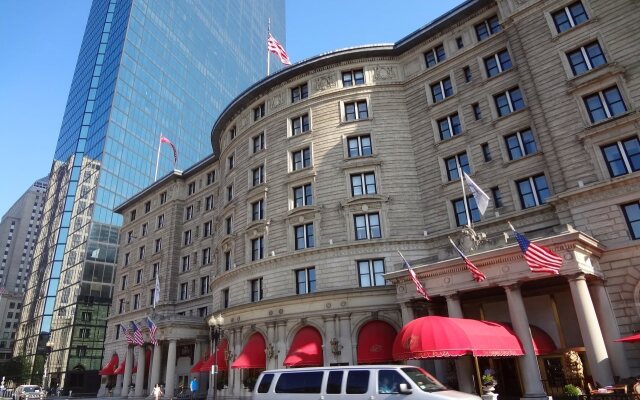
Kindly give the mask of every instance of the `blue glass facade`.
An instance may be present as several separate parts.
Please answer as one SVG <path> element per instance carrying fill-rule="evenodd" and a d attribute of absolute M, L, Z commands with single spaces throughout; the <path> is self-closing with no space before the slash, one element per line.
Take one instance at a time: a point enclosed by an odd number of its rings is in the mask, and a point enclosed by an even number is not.
<path fill-rule="evenodd" d="M 266 34 L 268 17 L 274 35 L 284 41 L 284 0 L 263 1 L 237 0 L 216 1 L 94 0 L 83 39 L 53 162 L 42 227 L 34 253 L 33 274 L 29 281 L 14 353 L 30 356 L 34 363 L 33 380 L 42 375 L 44 345 L 47 341 L 52 349 L 48 362 L 50 384 L 62 384 L 68 389 L 96 391 L 107 317 L 110 305 L 121 217 L 110 210 L 153 182 L 160 134 L 168 137 L 178 148 L 177 169 L 184 169 L 210 154 L 210 129 L 223 107 L 245 88 L 266 75 Z M 159 166 L 160 177 L 174 168 L 172 151 L 164 146 Z"/>

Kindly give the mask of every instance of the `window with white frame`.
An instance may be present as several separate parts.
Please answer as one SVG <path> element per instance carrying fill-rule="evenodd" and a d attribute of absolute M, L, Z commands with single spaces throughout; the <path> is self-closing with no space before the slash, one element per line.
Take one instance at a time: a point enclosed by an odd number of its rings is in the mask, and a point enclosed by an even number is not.
<path fill-rule="evenodd" d="M 451 79 L 448 77 L 444 79 L 431 85 L 431 90 L 433 102 L 436 103 L 445 99 L 453 95 L 454 94 Z"/>
<path fill-rule="evenodd" d="M 488 57 L 484 58 L 484 62 L 486 71 L 488 77 L 492 77 L 499 74 L 512 67 L 512 64 L 508 50 L 505 49 L 493 55 Z"/>
<path fill-rule="evenodd" d="M 374 213 L 358 214 L 353 216 L 354 221 L 355 235 L 355 240 L 363 240 L 370 239 L 381 238 L 381 232 L 380 217 L 378 212 L 372 212 Z"/>
<path fill-rule="evenodd" d="M 211 264 L 211 259 L 212 261 L 211 254 L 211 249 L 212 248 L 208 247 L 202 250 L 202 265 L 207 265 Z"/>
<path fill-rule="evenodd" d="M 264 258 L 264 238 L 265 237 L 261 236 L 251 240 L 251 259 L 252 261 L 256 261 Z"/>
<path fill-rule="evenodd" d="M 454 113 L 444 118 L 440 119 L 437 121 L 440 138 L 441 140 L 445 140 L 462 133 L 462 129 L 458 113 Z"/>
<path fill-rule="evenodd" d="M 637 136 L 609 144 L 601 147 L 604 158 L 607 164 L 607 167 L 611 177 L 615 177 L 631 173 L 640 170 L 640 142 Z"/>
<path fill-rule="evenodd" d="M 574 76 L 579 75 L 599 66 L 606 64 L 607 60 L 599 43 L 597 40 L 595 41 L 580 47 L 572 51 L 566 53 L 570 65 Z"/>
<path fill-rule="evenodd" d="M 302 225 L 294 226 L 295 246 L 295 250 L 300 250 L 315 247 L 314 232 L 314 223 L 308 223 Z"/>
<path fill-rule="evenodd" d="M 562 33 L 572 28 L 589 20 L 589 17 L 581 1 L 577 1 L 556 11 L 551 14 L 557 31 L 557 33 Z"/>
<path fill-rule="evenodd" d="M 357 263 L 360 287 L 385 286 L 386 282 L 384 278 L 385 269 L 384 260 L 382 259 L 372 259 L 368 260 L 358 260 Z"/>
<path fill-rule="evenodd" d="M 180 284 L 180 300 L 187 300 L 188 298 L 188 282 L 185 282 Z"/>
<path fill-rule="evenodd" d="M 250 204 L 252 205 L 251 206 L 251 220 L 254 221 L 258 221 L 264 219 L 264 199 L 260 199 Z"/>
<path fill-rule="evenodd" d="M 456 225 L 458 227 L 467 225 L 468 223 L 467 215 L 463 198 L 452 200 L 452 205 L 454 213 Z M 477 204 L 474 197 L 470 195 L 466 197 L 470 218 L 473 223 L 480 221 L 481 217 L 480 213 L 478 209 Z"/>
<path fill-rule="evenodd" d="M 253 114 L 254 122 L 259 120 L 265 116 L 265 103 L 261 103 L 253 109 Z"/>
<path fill-rule="evenodd" d="M 349 158 L 368 156 L 372 154 L 372 146 L 371 137 L 368 133 L 364 135 L 352 136 L 347 139 L 348 153 Z"/>
<path fill-rule="evenodd" d="M 359 70 L 345 71 L 342 72 L 342 77 L 343 87 L 348 87 L 356 85 L 361 85 L 365 83 L 365 81 L 363 69 L 357 69 Z"/>
<path fill-rule="evenodd" d="M 251 302 L 257 302 L 263 299 L 263 289 L 262 285 L 263 283 L 263 279 L 261 276 L 260 278 L 254 279 L 250 281 L 251 293 L 251 299 L 250 297 Z"/>
<path fill-rule="evenodd" d="M 541 205 L 547 202 L 550 195 L 549 188 L 547 184 L 545 174 L 540 174 L 535 176 L 530 177 L 517 181 L 516 182 L 522 209 L 525 209 Z"/>
<path fill-rule="evenodd" d="M 311 151 L 309 147 L 305 148 L 291 152 L 292 166 L 293 171 L 299 170 L 311 166 Z"/>
<path fill-rule="evenodd" d="M 477 40 L 480 41 L 484 40 L 488 38 L 494 34 L 501 31 L 501 26 L 498 17 L 495 15 L 475 25 L 475 29 Z"/>
<path fill-rule="evenodd" d="M 208 221 L 203 224 L 203 235 L 204 237 L 208 237 L 212 235 L 213 231 L 213 225 L 212 221 Z"/>
<path fill-rule="evenodd" d="M 190 255 L 188 255 L 182 257 L 181 271 L 184 272 L 190 271 Z"/>
<path fill-rule="evenodd" d="M 372 170 L 368 172 L 365 172 L 353 174 L 350 175 L 351 183 L 351 188 L 352 196 L 359 196 L 366 195 L 377 194 L 376 179 L 375 174 Z"/>
<path fill-rule="evenodd" d="M 299 116 L 291 119 L 291 135 L 293 136 L 299 134 L 308 132 L 310 128 L 310 121 L 309 116 L 306 112 L 305 114 Z"/>
<path fill-rule="evenodd" d="M 296 294 L 301 294 L 316 293 L 316 274 L 315 267 L 310 267 L 308 268 L 300 269 L 295 271 L 296 279 Z"/>
<path fill-rule="evenodd" d="M 299 186 L 293 187 L 293 208 L 297 208 L 300 207 L 313 205 L 313 194 L 312 187 L 311 183 L 310 183 Z"/>
<path fill-rule="evenodd" d="M 253 153 L 257 153 L 265 148 L 265 134 L 264 132 L 260 132 L 260 133 L 253 137 L 252 140 L 252 147 Z"/>
<path fill-rule="evenodd" d="M 427 69 L 428 68 L 432 67 L 445 60 L 446 58 L 446 54 L 444 46 L 441 44 L 424 53 L 424 56 Z"/>
<path fill-rule="evenodd" d="M 464 152 L 445 159 L 444 162 L 447 169 L 447 177 L 448 181 L 455 181 L 460 179 L 460 169 L 468 174 L 471 174 L 470 167 L 468 157 L 466 152 Z"/>
<path fill-rule="evenodd" d="M 190 230 L 183 232 L 183 244 L 186 245 L 190 245 L 192 242 L 192 231 Z"/>
<path fill-rule="evenodd" d="M 213 209 L 214 207 L 214 196 L 212 195 L 210 195 L 205 198 L 205 210 L 208 211 Z"/>
<path fill-rule="evenodd" d="M 634 203 L 626 204 L 621 206 L 629 229 L 630 234 L 632 239 L 636 240 L 640 239 L 640 202 L 632 202 Z"/>
<path fill-rule="evenodd" d="M 534 136 L 530 129 L 526 129 L 506 136 L 504 138 L 510 160 L 516 160 L 530 154 L 537 153 L 537 148 Z"/>
<path fill-rule="evenodd" d="M 524 108 L 525 104 L 519 87 L 515 87 L 504 92 L 505 93 L 500 93 L 493 96 L 498 116 L 500 117 L 508 115 L 513 112 L 517 111 Z"/>
<path fill-rule="evenodd" d="M 368 113 L 368 106 L 366 100 L 358 100 L 360 101 L 348 102 L 344 102 L 344 113 L 345 121 L 365 120 L 369 118 Z"/>
<path fill-rule="evenodd" d="M 294 103 L 306 99 L 308 96 L 308 86 L 307 82 L 302 84 L 295 87 L 291 88 L 291 102 Z"/>
<path fill-rule="evenodd" d="M 200 295 L 204 295 L 209 293 L 210 289 L 209 284 L 210 279 L 208 275 L 207 276 L 201 277 L 200 280 Z"/>
<path fill-rule="evenodd" d="M 254 187 L 264 183 L 264 165 L 259 165 L 259 166 L 253 169 L 252 170 L 252 186 Z"/>
<path fill-rule="evenodd" d="M 613 86 L 603 90 L 583 97 L 584 103 L 591 122 L 594 123 L 625 113 L 627 110 L 624 100 L 617 86 Z"/>

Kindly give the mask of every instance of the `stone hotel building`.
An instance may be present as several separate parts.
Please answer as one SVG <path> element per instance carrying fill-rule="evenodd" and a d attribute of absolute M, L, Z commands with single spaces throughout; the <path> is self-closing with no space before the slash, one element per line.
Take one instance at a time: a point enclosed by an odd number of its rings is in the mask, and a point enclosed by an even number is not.
<path fill-rule="evenodd" d="M 640 328 L 640 154 L 638 105 L 640 101 L 640 33 L 635 29 L 640 13 L 635 1 L 470 0 L 392 45 L 375 45 L 339 50 L 300 62 L 253 85 L 229 104 L 211 130 L 212 155 L 187 170 L 170 173 L 116 209 L 125 218 L 103 364 L 118 366 L 120 374 L 104 372 L 103 383 L 118 392 L 133 383 L 140 394 L 162 381 L 170 394 L 193 376 L 200 376 L 204 393 L 212 364 L 218 365 L 218 395 L 243 396 L 263 368 L 393 362 L 391 345 L 405 323 L 422 316 L 448 316 L 509 323 L 523 346 L 525 356 L 407 361 L 425 367 L 449 385 L 477 393 L 478 371 L 494 368 L 501 397 L 538 397 L 560 393 L 567 381 L 608 385 L 640 372 L 640 346 L 613 341 Z M 559 275 L 531 272 L 507 223 L 533 242 L 549 248 L 564 259 Z M 138 321 L 148 342 L 146 315 L 157 323 L 159 346 L 128 347 L 118 327 Z M 463 196 L 459 170 L 466 172 L 492 199 L 483 215 L 469 192 Z M 418 295 L 397 251 L 407 257 L 432 300 L 428 301 Z M 478 284 L 449 242 L 450 236 L 487 278 Z M 225 318 L 215 355 L 209 358 L 211 322 L 221 313 Z M 157 276 L 160 290 L 157 308 L 152 308 Z"/>

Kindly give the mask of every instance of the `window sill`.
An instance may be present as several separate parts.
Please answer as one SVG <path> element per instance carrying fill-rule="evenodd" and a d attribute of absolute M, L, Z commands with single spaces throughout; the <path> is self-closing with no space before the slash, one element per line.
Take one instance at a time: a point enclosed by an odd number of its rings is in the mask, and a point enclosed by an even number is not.
<path fill-rule="evenodd" d="M 348 120 L 342 120 L 340 121 L 340 125 L 346 125 L 360 123 L 368 122 L 372 121 L 373 117 L 369 117 L 365 119 L 358 119 L 352 120 L 346 121 Z"/>
<path fill-rule="evenodd" d="M 438 131 L 438 139 L 435 144 L 435 147 L 446 146 L 450 143 L 454 143 L 460 139 L 458 138 L 465 136 L 466 130 L 463 130 L 463 131 L 446 139 L 441 139 Z"/>
<path fill-rule="evenodd" d="M 265 182 L 260 184 L 252 187 L 247 191 L 247 196 L 248 198 L 252 198 L 255 196 L 261 195 L 268 192 L 268 188 Z"/>
<path fill-rule="evenodd" d="M 430 109 L 435 108 L 440 106 L 440 105 L 449 103 L 451 99 L 455 99 L 456 98 L 458 94 L 457 92 L 448 97 L 445 98 L 436 102 L 433 102 L 431 93 L 429 91 L 429 96 L 431 96 L 431 100 L 428 105 L 429 110 Z"/>
<path fill-rule="evenodd" d="M 377 153 L 369 156 L 364 156 L 349 158 L 344 159 L 341 168 L 343 170 L 355 168 L 360 167 L 372 166 L 376 166 L 382 165 L 382 161 L 379 159 Z"/>
<path fill-rule="evenodd" d="M 291 217 L 301 216 L 314 213 L 319 212 L 320 208 L 319 206 L 315 205 L 310 205 L 306 206 L 302 206 L 298 207 L 292 209 L 287 212 L 287 218 L 293 218 Z"/>
<path fill-rule="evenodd" d="M 578 92 L 591 85 L 598 80 L 603 80 L 612 77 L 624 75 L 626 69 L 617 63 L 613 62 L 592 69 L 579 75 L 574 76 L 567 80 L 567 93 L 571 94 L 577 92 Z"/>
<path fill-rule="evenodd" d="M 638 119 L 638 110 L 630 110 L 622 114 L 603 120 L 599 121 L 584 128 L 583 132 L 578 134 L 578 139 L 583 140 L 587 138 L 609 130 L 613 127 L 611 126 L 625 125 L 631 123 Z"/>
<path fill-rule="evenodd" d="M 309 166 L 304 168 L 289 172 L 288 181 L 290 183 L 299 179 L 302 179 L 315 176 L 317 175 L 313 166 Z"/>
<path fill-rule="evenodd" d="M 537 156 L 542 154 L 542 152 L 538 150 L 534 153 L 528 154 L 516 159 L 511 160 L 511 159 L 506 160 L 503 162 L 503 166 L 513 165 L 511 164 L 517 163 L 523 160 L 533 158 Z"/>
<path fill-rule="evenodd" d="M 349 206 L 361 204 L 366 204 L 387 202 L 390 200 L 390 196 L 385 196 L 378 194 L 368 194 L 366 195 L 354 196 L 350 198 L 345 202 L 341 202 L 341 206 L 344 208 Z"/>
<path fill-rule="evenodd" d="M 574 32 L 581 30 L 582 27 L 587 26 L 599 20 L 598 16 L 591 18 L 586 21 L 567 30 L 557 34 L 557 28 L 553 22 L 553 20 L 551 21 L 552 25 L 551 24 L 552 33 L 551 31 L 552 36 L 551 40 L 556 42 L 560 38 L 564 36 L 568 35 Z"/>
<path fill-rule="evenodd" d="M 302 132 L 294 134 L 289 135 L 287 138 L 289 140 L 294 140 L 301 137 L 306 137 L 312 133 L 314 132 L 312 131 L 314 130 L 310 129 L 309 130 Z"/>
<path fill-rule="evenodd" d="M 499 80 L 501 78 L 510 76 L 509 72 L 515 71 L 519 70 L 518 69 L 517 65 L 512 65 L 513 66 L 497 74 L 490 77 L 488 76 L 482 81 L 483 85 L 494 83 L 493 81 Z M 486 67 L 484 67 L 485 69 L 485 74 L 486 72 Z M 512 63 L 513 64 L 513 60 Z"/>
<path fill-rule="evenodd" d="M 502 121 L 507 119 L 515 115 L 521 114 L 529 110 L 529 106 L 525 106 L 524 108 L 514 111 L 506 115 L 498 117 L 492 121 L 492 126 L 496 127 L 495 126 Z"/>

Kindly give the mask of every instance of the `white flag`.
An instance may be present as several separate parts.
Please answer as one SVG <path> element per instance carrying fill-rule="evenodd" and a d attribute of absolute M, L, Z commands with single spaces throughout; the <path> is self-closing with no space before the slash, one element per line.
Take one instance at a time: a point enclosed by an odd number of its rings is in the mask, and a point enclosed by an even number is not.
<path fill-rule="evenodd" d="M 154 310 L 156 306 L 160 299 L 160 293 L 159 274 L 159 270 L 158 273 L 156 276 L 155 286 L 154 290 L 153 305 Z"/>
<path fill-rule="evenodd" d="M 464 172 L 464 177 L 475 200 L 479 211 L 482 216 L 485 213 L 490 199 L 488 195 L 470 178 L 466 172 Z"/>

